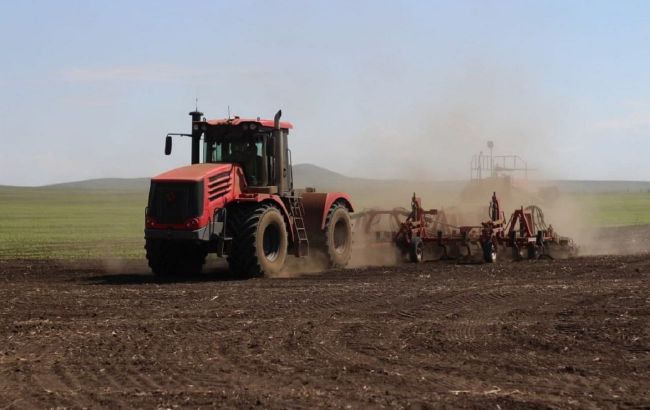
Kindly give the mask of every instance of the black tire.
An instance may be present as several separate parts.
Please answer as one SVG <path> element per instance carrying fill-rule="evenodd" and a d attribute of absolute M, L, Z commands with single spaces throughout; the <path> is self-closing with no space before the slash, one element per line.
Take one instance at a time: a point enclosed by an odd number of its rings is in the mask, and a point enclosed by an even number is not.
<path fill-rule="evenodd" d="M 512 247 L 512 259 L 516 261 L 518 261 L 522 260 L 522 251 L 519 247 L 517 241 L 517 231 L 513 231 L 509 233 L 509 242 Z"/>
<path fill-rule="evenodd" d="M 240 261 L 242 253 L 239 249 L 239 233 L 244 229 L 243 225 L 246 220 L 248 215 L 253 211 L 255 207 L 249 204 L 235 204 L 227 209 L 227 224 L 226 229 L 227 235 L 232 238 L 231 245 L 227 257 L 229 269 L 232 273 L 236 273 L 242 264 Z"/>
<path fill-rule="evenodd" d="M 351 258 L 352 244 L 352 232 L 350 218 L 348 209 L 343 205 L 336 203 L 330 209 L 327 215 L 325 225 L 323 232 L 324 236 L 324 250 L 330 268 L 342 268 L 346 266 Z"/>
<path fill-rule="evenodd" d="M 496 262 L 497 258 L 497 251 L 496 247 L 492 241 L 487 241 L 482 245 L 483 251 L 484 261 L 488 263 L 492 263 Z"/>
<path fill-rule="evenodd" d="M 228 230 L 233 239 L 232 247 L 228 260 L 230 271 L 242 277 L 249 277 L 270 276 L 280 273 L 284 266 L 287 255 L 288 240 L 286 226 L 281 212 L 274 206 L 266 204 L 252 206 L 236 206 L 228 211 Z"/>
<path fill-rule="evenodd" d="M 171 258 L 170 252 L 161 240 L 146 239 L 145 245 L 146 255 L 148 265 L 154 274 L 162 276 L 170 275 L 177 270 L 176 262 L 175 258 Z"/>
<path fill-rule="evenodd" d="M 409 254 L 409 260 L 414 263 L 422 263 L 424 256 L 424 244 L 421 238 L 417 237 L 414 237 L 411 244 L 411 248 Z"/>
<path fill-rule="evenodd" d="M 540 251 L 537 245 L 529 245 L 527 249 L 527 255 L 528 259 L 538 259 L 540 256 Z"/>
<path fill-rule="evenodd" d="M 154 274 L 161 276 L 167 276 L 184 274 L 189 275 L 193 275 L 201 273 L 207 254 L 206 250 L 199 245 L 193 243 L 152 239 L 146 239 L 145 247 L 148 264 Z"/>
<path fill-rule="evenodd" d="M 512 249 L 512 259 L 516 261 L 518 261 L 522 260 L 522 257 L 520 248 L 517 246 L 513 246 Z"/>

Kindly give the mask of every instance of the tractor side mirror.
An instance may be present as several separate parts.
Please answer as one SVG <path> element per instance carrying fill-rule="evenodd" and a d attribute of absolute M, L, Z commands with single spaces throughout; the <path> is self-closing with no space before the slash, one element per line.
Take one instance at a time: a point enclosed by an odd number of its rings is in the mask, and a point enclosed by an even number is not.
<path fill-rule="evenodd" d="M 169 135 L 167 135 L 165 141 L 165 155 L 170 155 L 172 151 L 172 137 Z"/>

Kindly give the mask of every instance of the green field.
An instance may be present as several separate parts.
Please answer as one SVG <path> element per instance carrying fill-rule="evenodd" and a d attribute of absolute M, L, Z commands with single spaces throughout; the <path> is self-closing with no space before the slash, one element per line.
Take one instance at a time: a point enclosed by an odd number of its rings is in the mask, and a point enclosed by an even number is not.
<path fill-rule="evenodd" d="M 50 187 L 44 188 L 22 188 L 0 187 L 0 258 L 45 258 L 68 259 L 103 258 L 140 258 L 144 257 L 143 244 L 143 225 L 146 194 L 142 189 L 109 189 L 105 190 L 81 188 Z M 606 226 L 650 224 L 650 193 L 601 193 L 597 194 L 573 194 L 574 202 L 581 206 L 593 226 Z"/>
<path fill-rule="evenodd" d="M 124 191 L 112 190 L 104 191 L 80 189 L 50 188 L 13 188 L 1 187 L 0 192 L 0 258 L 58 258 L 66 259 L 89 258 L 138 258 L 143 256 L 143 236 L 144 208 L 146 204 L 146 192 L 132 190 Z"/>
<path fill-rule="evenodd" d="M 600 227 L 609 226 L 624 226 L 633 225 L 650 224 L 650 193 L 644 192 L 636 193 L 600 193 L 578 194 L 573 195 L 575 202 L 583 206 L 593 224 Z"/>

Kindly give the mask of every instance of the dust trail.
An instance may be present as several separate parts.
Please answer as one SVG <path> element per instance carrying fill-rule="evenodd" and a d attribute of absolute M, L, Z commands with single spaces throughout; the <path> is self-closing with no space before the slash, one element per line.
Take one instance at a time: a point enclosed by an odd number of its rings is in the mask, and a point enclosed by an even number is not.
<path fill-rule="evenodd" d="M 276 278 L 287 278 L 298 277 L 311 274 L 316 274 L 326 270 L 328 266 L 326 256 L 313 249 L 310 249 L 310 256 L 305 258 L 299 258 L 292 256 L 288 256 L 283 270 L 272 277 Z"/>
<path fill-rule="evenodd" d="M 495 177 L 476 181 L 471 181 L 457 184 L 463 188 L 453 194 L 448 191 L 437 191 L 426 188 L 436 184 L 422 183 L 418 192 L 426 193 L 422 206 L 426 209 L 436 209 L 445 211 L 448 223 L 454 226 L 479 226 L 489 218 L 488 210 L 492 194 L 496 191 L 501 207 L 507 222 L 515 210 L 533 205 L 540 207 L 544 214 L 544 223 L 554 229 L 560 236 L 572 238 L 580 247 L 583 255 L 596 253 L 592 243 L 603 243 L 594 240 L 595 230 L 589 228 L 589 212 L 570 195 L 538 182 L 504 177 Z M 391 244 L 391 232 L 396 232 L 399 224 L 395 224 L 389 215 L 383 215 L 383 218 L 377 218 L 370 228 L 364 225 L 368 221 L 364 218 L 358 218 L 355 228 L 355 249 L 354 266 L 393 265 L 406 259 Z M 410 204 L 410 196 L 402 198 L 401 205 L 406 206 Z M 450 206 L 439 206 L 440 203 L 453 204 Z"/>
<path fill-rule="evenodd" d="M 110 258 L 112 259 L 105 259 L 101 260 L 102 265 L 105 272 L 111 274 L 118 273 L 122 273 L 126 271 L 127 263 L 124 259 Z"/>

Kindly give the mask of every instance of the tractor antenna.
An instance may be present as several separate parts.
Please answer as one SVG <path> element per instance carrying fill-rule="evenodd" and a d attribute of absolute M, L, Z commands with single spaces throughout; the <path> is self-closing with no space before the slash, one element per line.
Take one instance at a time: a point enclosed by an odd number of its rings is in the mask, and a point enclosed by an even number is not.
<path fill-rule="evenodd" d="M 198 97 L 195 97 L 195 111 L 199 112 L 198 111 Z"/>
<path fill-rule="evenodd" d="M 230 107 L 228 104 L 228 119 L 229 119 L 231 118 Z"/>

